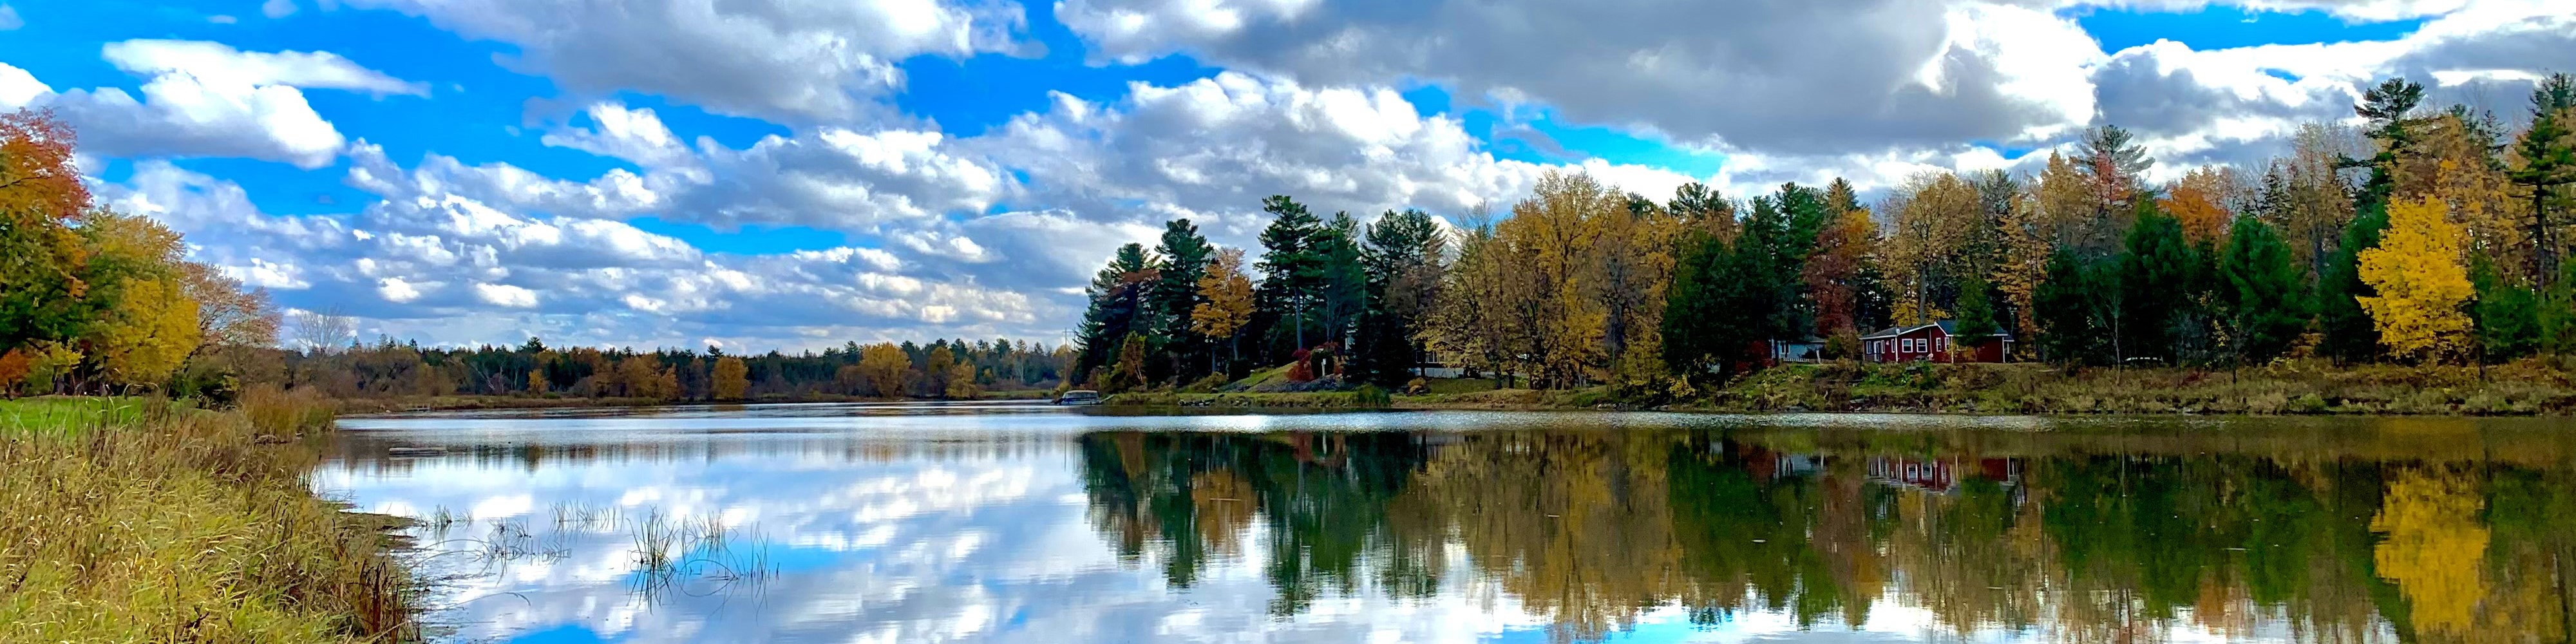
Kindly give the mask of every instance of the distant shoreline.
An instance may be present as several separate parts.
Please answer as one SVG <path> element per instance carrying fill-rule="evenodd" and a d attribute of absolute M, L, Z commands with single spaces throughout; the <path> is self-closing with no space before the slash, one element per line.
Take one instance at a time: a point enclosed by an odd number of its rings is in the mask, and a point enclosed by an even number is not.
<path fill-rule="evenodd" d="M 2484 367 L 2369 365 L 2336 366 L 2322 361 L 2296 361 L 2239 369 L 2169 368 L 2067 368 L 2037 364 L 1806 364 L 1777 366 L 1710 391 L 1628 390 L 1607 386 L 1565 390 L 1506 389 L 1393 396 L 1383 404 L 1362 404 L 1357 392 L 1127 392 L 1110 397 L 1105 405 L 1126 408 L 1153 407 L 1273 409 L 1518 410 L 1626 410 L 1725 413 L 1819 412 L 2004 415 L 2191 414 L 2231 415 L 2548 416 L 2576 414 L 2576 376 L 2543 360 Z"/>
<path fill-rule="evenodd" d="M 743 400 L 688 400 L 624 397 L 543 397 L 492 395 L 462 395 L 458 396 L 418 396 L 339 399 L 336 403 L 340 414 L 376 414 L 412 411 L 619 408 L 714 404 L 847 403 L 946 402 L 952 399 L 930 398 L 894 398 L 818 395 L 766 397 Z M 957 401 L 1046 400 L 1051 392 L 1040 390 L 990 392 L 977 398 Z"/>

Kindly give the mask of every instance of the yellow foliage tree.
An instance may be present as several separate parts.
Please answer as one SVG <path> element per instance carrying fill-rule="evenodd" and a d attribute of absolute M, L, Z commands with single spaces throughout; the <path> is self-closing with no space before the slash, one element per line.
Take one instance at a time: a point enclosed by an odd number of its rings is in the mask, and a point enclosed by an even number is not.
<path fill-rule="evenodd" d="M 865 395 L 888 397 L 900 396 L 911 365 L 908 355 L 897 345 L 890 343 L 876 343 L 862 348 L 860 362 L 857 366 Z"/>
<path fill-rule="evenodd" d="M 717 361 L 711 375 L 711 397 L 720 400 L 739 400 L 744 398 L 749 387 L 747 366 L 741 358 L 732 356 L 724 356 Z"/>
<path fill-rule="evenodd" d="M 1949 316 L 1930 300 L 1936 282 L 1946 283 L 1959 280 L 1970 259 L 1964 254 L 1986 208 L 1975 185 L 1953 173 L 1928 173 L 1913 177 L 1890 202 L 1895 220 L 1895 233 L 1887 239 L 1888 269 L 1898 295 L 1893 318 L 1900 324 L 1929 322 Z"/>
<path fill-rule="evenodd" d="M 2432 198 L 2393 201 L 2389 206 L 2389 226 L 2379 246 L 2359 253 L 2360 277 L 2376 289 L 2378 296 L 2358 298 L 2381 334 L 2381 341 L 2393 355 L 2440 361 L 2458 356 L 2467 348 L 2472 322 L 2460 307 L 2474 294 L 2462 257 L 2462 226 L 2448 220 L 2445 205 Z"/>
<path fill-rule="evenodd" d="M 1198 284 L 1199 293 L 1205 301 L 1199 303 L 1191 313 L 1191 329 L 1212 338 L 1226 338 L 1229 349 L 1229 361 L 1235 346 L 1234 334 L 1248 324 L 1254 311 L 1254 287 L 1243 271 L 1244 250 L 1237 248 L 1227 248 L 1220 251 L 1206 269 Z"/>
<path fill-rule="evenodd" d="M 124 285 L 108 318 L 97 325 L 89 339 L 91 354 L 109 383 L 129 386 L 158 384 L 168 378 L 196 348 L 201 338 L 197 303 L 187 298 L 180 284 L 172 278 L 133 280 Z"/>

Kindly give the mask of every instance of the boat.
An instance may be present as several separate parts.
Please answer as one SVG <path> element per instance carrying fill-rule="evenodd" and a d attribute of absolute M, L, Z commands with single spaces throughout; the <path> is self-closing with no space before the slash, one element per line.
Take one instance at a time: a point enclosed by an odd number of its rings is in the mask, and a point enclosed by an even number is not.
<path fill-rule="evenodd" d="M 1099 392 L 1091 390 L 1071 390 L 1065 392 L 1054 399 L 1054 404 L 1071 406 L 1084 405 L 1096 405 L 1101 404 L 1102 398 Z"/>

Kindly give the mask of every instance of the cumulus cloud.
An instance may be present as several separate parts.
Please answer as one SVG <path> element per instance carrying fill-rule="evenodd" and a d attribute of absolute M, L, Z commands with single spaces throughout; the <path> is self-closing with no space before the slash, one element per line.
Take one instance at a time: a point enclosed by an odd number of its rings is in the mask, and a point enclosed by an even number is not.
<path fill-rule="evenodd" d="M 653 0 L 638 2 L 598 2 L 590 0 L 343 0 L 352 6 L 397 9 L 469 37 L 507 42 L 522 52 L 503 63 L 550 76 L 568 90 L 597 96 L 627 90 L 671 96 L 724 113 L 810 121 L 854 116 L 903 82 L 897 62 L 916 55 L 962 55 L 1008 47 L 1008 36 L 1021 22 L 1016 6 L 967 5 L 941 0 L 866 0 L 835 2 L 816 0 Z"/>
<path fill-rule="evenodd" d="M 1323 211 L 1348 210 L 1361 215 L 1408 206 L 1449 213 L 1519 198 L 1549 166 L 1496 158 L 1452 116 L 1425 116 L 1392 88 L 1383 85 L 1309 87 L 1290 80 L 1231 72 L 1169 88 L 1136 83 L 1122 102 L 1100 105 L 1058 93 L 1049 112 L 1025 115 L 969 144 L 1030 176 L 1032 200 L 1101 220 L 1157 223 L 1172 217 L 1193 217 L 1212 232 L 1244 242 L 1262 222 L 1255 215 L 1262 197 L 1289 194 Z M 1660 170 L 1594 162 L 1592 169 L 1631 190 L 1662 195 L 1693 177 Z"/>
<path fill-rule="evenodd" d="M 1496 3 L 1458 0 L 1394 3 L 1354 0 L 1172 2 L 1161 0 L 1069 0 L 1058 4 L 1057 16 L 1107 57 L 1132 61 L 1180 51 L 1231 66 L 1274 71 L 1314 84 L 1386 83 L 1415 78 L 1453 85 L 1464 95 L 1541 101 L 1575 121 L 1643 126 L 1690 142 L 1706 139 L 1782 152 L 1831 153 L 1892 144 L 2019 139 L 2081 124 L 2092 111 L 2089 94 L 2067 85 L 2099 52 L 2075 24 L 2040 9 L 2004 4 L 1861 0 L 1778 3 L 1677 3 L 1634 0 Z"/>
<path fill-rule="evenodd" d="M 396 330 L 431 343 L 514 342 L 533 330 L 572 344 L 629 344 L 720 336 L 770 348 L 836 343 L 848 333 L 812 334 L 811 330 L 873 327 L 1051 338 L 1065 312 L 1058 302 L 981 284 L 972 274 L 915 274 L 898 254 L 877 248 L 841 248 L 770 255 L 708 254 L 677 239 L 640 230 L 622 221 L 565 214 L 534 215 L 497 196 L 481 197 L 450 188 L 480 188 L 480 183 L 447 181 L 447 175 L 499 170 L 430 164 L 408 171 L 398 167 L 354 168 L 351 174 L 376 173 L 387 197 L 351 215 L 293 217 L 261 213 L 235 184 L 158 161 L 144 161 L 127 181 L 95 185 L 100 197 L 112 207 L 157 218 L 189 237 L 192 256 L 276 292 L 285 305 L 311 309 L 335 305 L 367 319 L 372 329 Z M 495 318 L 516 320 L 510 327 L 492 326 Z"/>
<path fill-rule="evenodd" d="M 300 88 L 343 90 L 379 95 L 396 94 L 426 95 L 425 85 L 402 81 L 327 52 L 243 52 L 221 44 L 192 41 L 138 40 L 108 44 L 102 53 L 108 62 L 129 73 L 149 76 L 139 100 L 119 87 L 54 92 L 16 68 L 0 70 L 0 102 L 56 109 L 82 130 L 85 152 L 128 157 L 169 156 L 242 157 L 283 162 L 314 169 L 330 163 L 346 143 L 341 133 L 311 108 Z"/>

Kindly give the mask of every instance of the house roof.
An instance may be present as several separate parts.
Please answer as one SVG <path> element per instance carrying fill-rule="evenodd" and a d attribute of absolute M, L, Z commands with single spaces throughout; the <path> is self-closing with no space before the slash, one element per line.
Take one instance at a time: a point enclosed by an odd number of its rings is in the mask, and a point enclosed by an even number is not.
<path fill-rule="evenodd" d="M 1892 338 L 1916 332 L 1930 327 L 1939 327 L 1945 335 L 1956 335 L 1956 320 L 1941 320 L 1933 323 L 1892 327 L 1862 336 L 1863 340 Z M 2009 341 L 2013 339 L 2009 331 L 1999 328 L 1992 336 Z"/>

